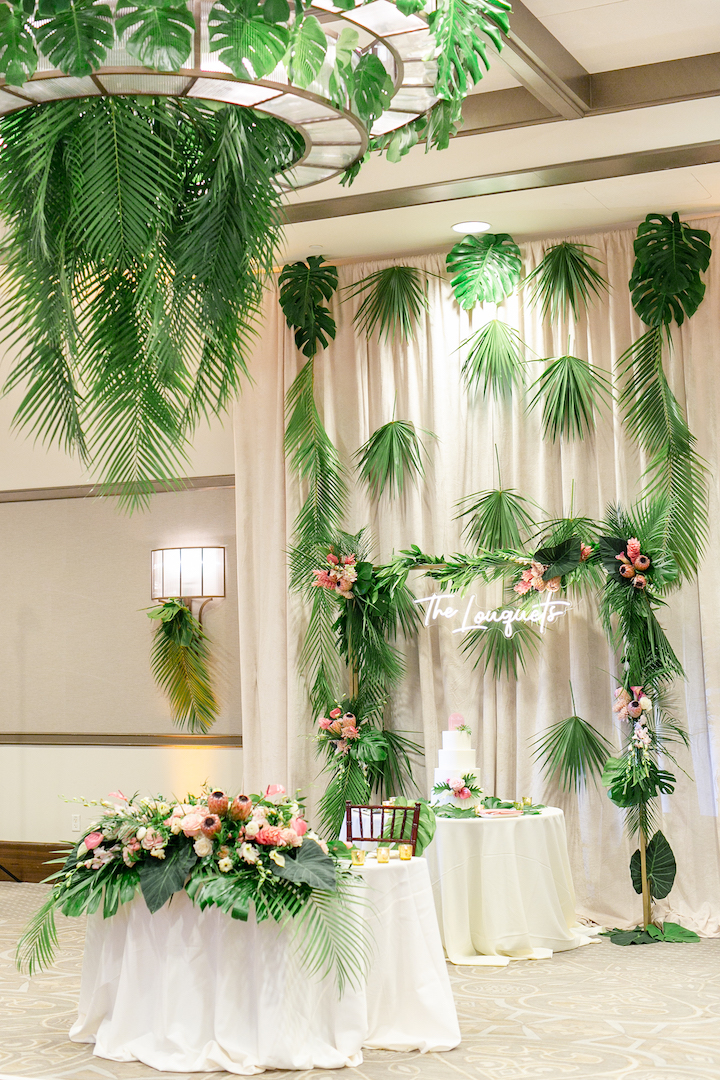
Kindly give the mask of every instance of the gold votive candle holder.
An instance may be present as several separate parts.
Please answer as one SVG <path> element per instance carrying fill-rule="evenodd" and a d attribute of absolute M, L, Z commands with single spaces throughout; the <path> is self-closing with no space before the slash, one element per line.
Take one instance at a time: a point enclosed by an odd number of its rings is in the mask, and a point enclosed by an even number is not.
<path fill-rule="evenodd" d="M 410 843 L 399 843 L 399 856 L 401 860 L 408 861 L 412 859 L 413 855 L 413 845 Z"/>
<path fill-rule="evenodd" d="M 354 866 L 362 866 L 365 864 L 366 852 L 364 849 L 353 848 L 350 853 L 351 859 L 351 864 Z"/>
<path fill-rule="evenodd" d="M 523 807 L 529 807 L 533 805 L 533 801 L 531 797 L 523 796 L 522 799 L 522 803 Z"/>
<path fill-rule="evenodd" d="M 390 855 L 390 850 L 388 845 L 379 845 L 377 849 L 377 863 L 389 863 Z"/>

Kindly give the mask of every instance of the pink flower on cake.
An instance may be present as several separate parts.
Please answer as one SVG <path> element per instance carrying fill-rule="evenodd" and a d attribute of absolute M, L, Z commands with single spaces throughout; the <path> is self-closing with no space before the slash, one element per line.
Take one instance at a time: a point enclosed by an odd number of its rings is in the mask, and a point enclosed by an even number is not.
<path fill-rule="evenodd" d="M 457 797 L 461 799 L 467 799 L 471 797 L 471 792 L 467 787 L 463 786 L 463 788 L 457 793 Z"/>
<path fill-rule="evenodd" d="M 281 841 L 281 830 L 278 826 L 265 825 L 258 833 L 256 839 L 258 843 L 266 845 L 278 845 Z"/>

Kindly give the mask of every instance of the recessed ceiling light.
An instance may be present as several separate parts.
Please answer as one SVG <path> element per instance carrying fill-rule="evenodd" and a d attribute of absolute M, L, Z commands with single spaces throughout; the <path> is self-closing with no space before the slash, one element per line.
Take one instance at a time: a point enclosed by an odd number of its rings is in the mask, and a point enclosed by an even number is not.
<path fill-rule="evenodd" d="M 458 233 L 471 234 L 484 232 L 490 230 L 491 224 L 487 222 L 479 221 L 464 221 L 452 225 L 452 229 Z"/>
<path fill-rule="evenodd" d="M 314 244 L 313 245 L 309 245 L 309 250 L 312 251 L 319 251 L 323 250 L 323 245 Z"/>

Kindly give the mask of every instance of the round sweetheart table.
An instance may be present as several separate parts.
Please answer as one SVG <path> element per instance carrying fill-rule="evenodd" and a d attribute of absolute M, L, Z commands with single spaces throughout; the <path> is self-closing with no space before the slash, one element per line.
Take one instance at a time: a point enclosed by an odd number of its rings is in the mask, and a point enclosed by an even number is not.
<path fill-rule="evenodd" d="M 438 818 L 435 837 L 425 854 L 428 861 L 443 945 L 449 960 L 456 965 L 504 966 L 514 959 L 548 959 L 555 952 L 571 950 L 594 940 L 590 929 L 577 925 L 574 888 L 569 863 L 564 815 L 559 808 L 546 808 L 539 814 L 514 817 Z"/>

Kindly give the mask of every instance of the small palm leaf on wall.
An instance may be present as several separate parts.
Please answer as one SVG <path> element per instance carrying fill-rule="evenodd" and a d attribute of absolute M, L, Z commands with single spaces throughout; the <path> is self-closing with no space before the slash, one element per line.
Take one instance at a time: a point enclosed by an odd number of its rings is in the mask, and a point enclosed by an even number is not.
<path fill-rule="evenodd" d="M 561 436 L 567 439 L 582 439 L 593 432 L 595 427 L 595 415 L 601 405 L 610 403 L 613 399 L 612 386 L 606 375 L 583 359 L 574 356 L 566 355 L 550 360 L 545 370 L 531 386 L 530 391 L 535 393 L 530 403 L 531 409 L 542 403 L 543 437 L 555 441 Z"/>
<path fill-rule="evenodd" d="M 372 496 L 376 500 L 386 493 L 392 498 L 402 496 L 408 482 L 415 483 L 424 476 L 423 454 L 426 452 L 412 422 L 393 420 L 374 431 L 368 440 L 356 453 L 360 477 L 367 486 Z M 430 431 L 423 433 L 430 438 L 436 438 Z"/>
<path fill-rule="evenodd" d="M 219 705 L 213 691 L 208 640 L 201 624 L 180 600 L 170 599 L 148 613 L 148 617 L 159 622 L 155 630 L 151 656 L 151 664 L 154 677 L 169 699 L 173 724 L 192 733 L 206 734 L 219 715 Z"/>
<path fill-rule="evenodd" d="M 549 317 L 554 322 L 560 317 L 568 317 L 571 310 L 574 318 L 578 318 L 582 309 L 587 307 L 594 297 L 599 296 L 608 289 L 608 283 L 593 264 L 599 261 L 596 257 L 587 253 L 588 246 L 565 241 L 548 248 L 537 266 L 524 278 L 523 287 L 529 290 L 531 304 L 539 306 L 543 319 Z"/>
<path fill-rule="evenodd" d="M 467 496 L 458 503 L 459 513 L 458 518 L 469 517 L 464 530 L 469 539 L 479 548 L 492 551 L 499 549 L 520 549 L 523 545 L 523 534 L 527 536 L 534 531 L 535 525 L 534 519 L 528 508 L 532 503 L 513 489 L 502 487 Z"/>
<path fill-rule="evenodd" d="M 427 286 L 427 273 L 415 267 L 399 265 L 388 267 L 370 274 L 348 288 L 346 300 L 359 296 L 364 297 L 352 322 L 370 339 L 376 332 L 379 339 L 409 341 L 414 338 L 417 325 L 428 309 Z"/>
<path fill-rule="evenodd" d="M 463 342 L 460 347 L 470 346 L 461 372 L 469 391 L 480 391 L 485 395 L 491 392 L 498 399 L 511 396 L 515 386 L 523 386 L 525 375 L 525 362 L 523 354 L 526 347 L 517 330 L 500 320 L 495 319 L 490 321 L 477 332 Z"/>

